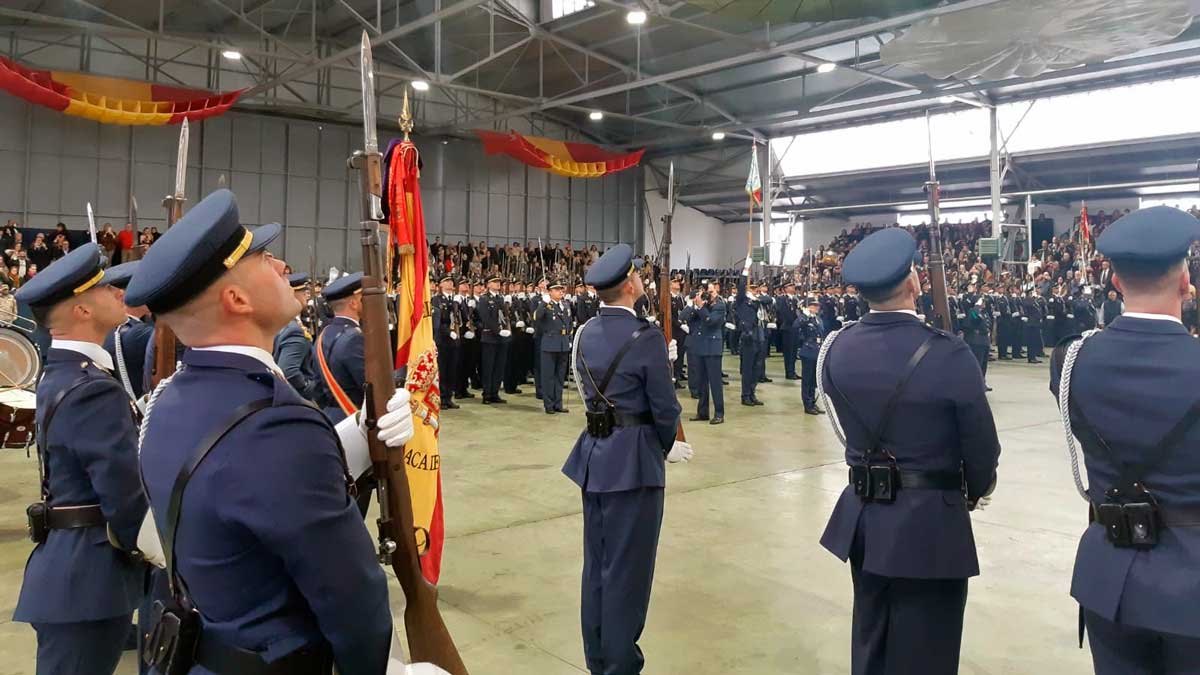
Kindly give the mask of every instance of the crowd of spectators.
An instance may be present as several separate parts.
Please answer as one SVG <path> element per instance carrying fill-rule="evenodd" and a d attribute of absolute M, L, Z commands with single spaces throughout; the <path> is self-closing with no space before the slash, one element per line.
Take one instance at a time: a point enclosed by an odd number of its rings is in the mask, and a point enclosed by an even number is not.
<path fill-rule="evenodd" d="M 51 229 L 41 229 L 24 226 L 11 218 L 0 230 L 0 257 L 3 263 L 3 269 L 0 273 L 0 285 L 9 290 L 16 289 L 77 246 L 87 241 L 89 236 L 86 231 L 68 230 L 65 223 L 59 222 Z M 97 242 L 101 247 L 109 264 L 118 264 L 124 261 L 140 258 L 146 248 L 161 236 L 156 227 L 143 228 L 141 232 L 135 232 L 132 224 L 126 224 L 121 231 L 115 230 L 112 224 L 105 222 L 97 235 Z"/>

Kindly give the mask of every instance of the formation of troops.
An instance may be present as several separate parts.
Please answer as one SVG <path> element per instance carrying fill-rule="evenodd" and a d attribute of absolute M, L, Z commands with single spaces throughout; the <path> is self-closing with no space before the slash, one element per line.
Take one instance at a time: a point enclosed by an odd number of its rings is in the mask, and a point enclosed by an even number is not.
<path fill-rule="evenodd" d="M 952 297 L 953 330 L 935 329 L 916 239 L 894 227 L 866 236 L 844 259 L 841 287 L 801 295 L 788 279 L 767 285 L 753 279 L 750 259 L 733 279 L 672 274 L 669 316 L 659 316 L 651 267 L 623 243 L 592 259 L 582 279 L 439 278 L 431 306 L 444 409 L 479 395 L 482 404 L 501 405 L 531 377 L 546 415 L 566 413 L 564 390 L 571 383 L 581 399 L 584 425 L 562 469 L 580 491 L 583 508 L 582 639 L 587 667 L 594 675 L 639 673 L 647 661 L 638 643 L 646 623 L 665 503 L 666 466 L 692 460 L 677 393 L 688 388 L 697 404 L 691 420 L 719 424 L 725 419 L 723 354 L 737 355 L 742 406 L 758 406 L 768 353 L 781 352 L 787 380 L 801 380 L 804 413 L 826 416 L 845 452 L 847 483 L 819 542 L 850 566 L 853 591 L 851 670 L 854 674 L 957 673 L 969 579 L 981 573 L 970 520 L 997 488 L 1000 446 L 984 380 L 993 341 L 1002 359 L 1038 360 L 1050 348 L 1050 390 L 1058 399 L 1073 458 L 1077 436 L 1085 462 L 1076 484 L 1089 509 L 1072 582 L 1097 674 L 1190 673 L 1200 661 L 1200 584 L 1195 573 L 1200 538 L 1200 405 L 1192 396 L 1200 369 L 1200 345 L 1181 324 L 1179 307 L 1190 291 L 1187 250 L 1200 235 L 1200 221 L 1179 210 L 1162 207 L 1133 212 L 1109 226 L 1097 241 L 1123 305 L 1098 331 L 1094 303 L 981 284 Z M 339 276 L 319 290 L 308 274 L 290 274 L 267 250 L 280 226 L 243 227 L 232 192 L 218 189 L 167 231 L 142 260 L 105 269 L 98 245 L 78 246 L 16 292 L 52 338 L 37 396 L 40 499 L 27 512 L 34 542 L 14 616 L 37 632 L 39 675 L 113 673 L 137 613 L 143 672 L 212 675 L 360 675 L 402 672 L 384 573 L 364 520 L 372 487 L 367 433 L 398 449 L 412 437 L 413 413 L 402 387 L 375 421 L 360 414 L 364 393 L 362 274 Z M 174 374 L 156 377 L 153 355 L 157 318 L 169 325 L 183 348 Z M 674 340 L 665 340 L 662 322 L 670 321 Z"/>

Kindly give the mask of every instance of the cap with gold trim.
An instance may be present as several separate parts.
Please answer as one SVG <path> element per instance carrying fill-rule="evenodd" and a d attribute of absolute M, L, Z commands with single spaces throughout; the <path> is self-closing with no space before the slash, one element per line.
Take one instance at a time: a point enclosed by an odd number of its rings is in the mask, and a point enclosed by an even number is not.
<path fill-rule="evenodd" d="M 92 242 L 75 249 L 40 272 L 18 289 L 14 296 L 19 302 L 38 308 L 49 307 L 69 298 L 75 297 L 100 284 L 104 277 L 103 258 L 100 247 Z"/>
<path fill-rule="evenodd" d="M 126 303 L 132 306 L 147 305 L 153 313 L 161 313 L 177 309 L 196 297 L 245 257 L 261 251 L 280 235 L 281 225 L 274 223 L 261 226 L 252 231 L 240 223 L 236 199 L 230 190 L 220 189 L 201 200 L 148 249 L 126 290 Z"/>

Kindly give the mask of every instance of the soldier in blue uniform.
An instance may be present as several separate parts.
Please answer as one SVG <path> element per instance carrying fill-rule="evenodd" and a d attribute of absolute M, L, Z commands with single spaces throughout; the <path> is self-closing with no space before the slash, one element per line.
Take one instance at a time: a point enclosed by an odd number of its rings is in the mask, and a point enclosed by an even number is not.
<path fill-rule="evenodd" d="M 1195 572 L 1200 565 L 1200 407 L 1195 384 L 1200 376 L 1200 344 L 1181 324 L 1181 301 L 1189 296 L 1189 273 L 1185 260 L 1190 243 L 1200 238 L 1200 223 L 1186 212 L 1162 206 L 1135 211 L 1111 224 L 1098 239 L 1095 247 L 1113 263 L 1112 281 L 1125 298 L 1126 311 L 1103 330 L 1079 340 L 1067 338 L 1053 351 L 1050 388 L 1068 412 L 1068 433 L 1082 441 L 1088 486 L 1076 485 L 1091 505 L 1091 517 L 1078 548 L 1070 592 L 1082 608 L 1096 675 L 1143 673 L 1172 675 L 1196 672 L 1200 661 L 1200 576 Z"/>
<path fill-rule="evenodd" d="M 148 314 L 146 307 L 126 307 L 126 320 L 104 339 L 104 348 L 113 358 L 116 376 L 129 396 L 136 401 L 142 398 L 146 392 L 144 370 L 147 349 L 154 332 L 153 326 L 143 320 Z M 115 290 L 123 305 L 125 289 L 138 265 L 138 260 L 109 268 L 105 273 L 104 283 Z M 120 350 L 116 349 L 119 337 Z"/>
<path fill-rule="evenodd" d="M 322 294 L 335 316 L 322 331 L 313 347 L 313 356 L 318 368 L 318 375 L 314 389 L 317 402 L 335 424 L 355 412 L 364 399 L 365 371 L 364 342 L 359 323 L 362 309 L 361 290 L 363 273 L 354 273 L 342 277 L 326 286 Z"/>
<path fill-rule="evenodd" d="M 300 314 L 287 324 L 273 339 L 273 357 L 283 372 L 287 380 L 303 398 L 314 401 L 315 396 L 316 378 L 312 337 L 310 332 L 302 323 L 303 309 Z M 308 287 L 310 279 L 307 273 L 294 273 L 287 276 L 289 285 L 302 308 L 307 306 L 310 294 Z"/>
<path fill-rule="evenodd" d="M 457 385 L 457 369 L 460 358 L 459 352 L 460 324 L 461 311 L 454 297 L 455 285 L 452 277 L 444 275 L 439 282 L 439 292 L 431 298 L 434 341 L 437 348 L 437 354 L 439 377 L 439 387 L 442 399 L 441 409 L 456 409 L 460 407 L 453 399 Z"/>
<path fill-rule="evenodd" d="M 573 361 L 575 379 L 588 410 L 588 427 L 578 438 L 562 471 L 582 489 L 584 528 L 584 556 L 581 621 L 587 668 L 592 675 L 641 673 L 645 659 L 637 644 L 646 620 L 664 504 L 665 462 L 689 461 L 693 453 L 689 444 L 675 440 L 681 410 L 670 377 L 674 346 L 667 347 L 660 329 L 634 314 L 635 300 L 645 295 L 638 271 L 643 264 L 626 244 L 617 244 L 586 271 L 587 284 L 595 286 L 601 301 L 599 315 L 577 331 Z"/>
<path fill-rule="evenodd" d="M 146 514 L 147 502 L 138 478 L 137 429 L 131 400 L 113 374 L 114 363 L 101 344 L 126 319 L 125 305 L 117 291 L 104 282 L 101 249 L 91 242 L 72 251 L 16 291 L 16 300 L 31 307 L 38 324 L 48 329 L 52 339 L 37 391 L 37 451 L 41 481 L 41 501 L 29 507 L 30 533 L 37 544 L 27 562 L 13 620 L 32 624 L 37 636 L 37 675 L 111 675 L 115 670 L 140 601 L 145 568 L 137 547 L 138 533 Z"/>
<path fill-rule="evenodd" d="M 979 368 L 963 341 L 920 322 L 915 309 L 921 286 L 913 266 L 917 243 L 905 229 L 887 228 L 866 237 L 844 260 L 843 276 L 859 288 L 872 308 L 862 320 L 825 339 L 819 366 L 823 393 L 834 402 L 834 432 L 845 443 L 850 482 L 837 503 L 820 543 L 840 559 L 850 561 L 854 593 L 851 663 L 854 675 L 913 673 L 945 675 L 957 674 L 968 578 L 979 573 L 969 511 L 994 488 L 1000 447 Z"/>
<path fill-rule="evenodd" d="M 802 378 L 796 373 L 795 366 L 799 344 L 801 316 L 799 302 L 795 294 L 795 283 L 789 281 L 784 284 L 784 294 L 775 299 L 776 306 L 777 328 L 781 338 L 781 350 L 783 355 L 785 371 L 785 379 L 790 380 L 798 380 Z"/>
<path fill-rule="evenodd" d="M 172 541 L 176 599 L 196 606 L 201 631 L 190 674 L 327 675 L 334 665 L 342 675 L 377 675 L 386 669 L 392 632 L 386 577 L 377 561 L 375 547 L 350 496 L 352 477 L 366 460 L 365 433 L 354 416 L 337 426 L 289 386 L 268 351 L 277 332 L 301 310 L 283 274 L 283 264 L 264 249 L 280 233 L 279 225 L 265 225 L 252 232 L 240 224 L 233 193 L 220 189 L 198 203 L 149 250 L 128 289 L 128 301 L 147 305 L 189 345 L 181 369 L 158 386 L 148 410 L 141 456 L 143 478 L 159 532 Z M 393 448 L 412 437 L 412 416 L 406 391 L 399 389 L 378 422 L 380 439 Z M 170 528 L 170 514 L 177 516 L 178 529 Z M 190 473 L 179 493 L 174 487 Z"/>
<path fill-rule="evenodd" d="M 760 301 L 748 288 L 748 279 L 752 260 L 747 256 L 742 273 L 738 278 L 734 306 L 734 315 L 739 336 L 738 343 L 739 365 L 741 380 L 741 404 L 745 406 L 758 406 L 764 404 L 756 398 L 756 390 L 759 378 L 758 367 L 760 356 L 765 348 L 765 334 L 759 319 Z"/>
<path fill-rule="evenodd" d="M 975 293 L 975 287 L 971 284 L 967 294 L 963 296 L 961 304 L 965 310 L 965 317 L 962 321 L 963 338 L 975 358 L 985 382 L 985 390 L 990 391 L 991 387 L 986 385 L 986 379 L 991 340 L 990 313 L 987 308 L 985 297 Z"/>
<path fill-rule="evenodd" d="M 511 333 L 504 301 L 500 293 L 500 277 L 488 278 L 487 286 L 488 290 L 478 300 L 475 308 L 476 322 L 480 330 L 482 397 L 482 404 L 503 404 L 508 402 L 499 396 L 501 382 L 505 369 Z"/>
<path fill-rule="evenodd" d="M 1045 310 L 1036 295 L 1036 290 L 1031 288 L 1026 291 L 1026 296 L 1021 302 L 1021 309 L 1022 315 L 1020 319 L 1023 330 L 1024 345 L 1027 351 L 1028 363 L 1036 364 L 1041 362 L 1039 357 L 1043 355 L 1042 324 Z"/>
<path fill-rule="evenodd" d="M 550 302 L 546 303 L 539 302 L 533 316 L 536 331 L 539 337 L 540 351 L 539 357 L 541 362 L 539 373 L 545 413 L 550 414 L 568 412 L 563 403 L 563 389 L 571 346 L 571 337 L 573 333 L 572 314 L 563 301 L 564 283 L 554 283 L 549 286 Z"/>
<path fill-rule="evenodd" d="M 819 415 L 825 413 L 817 404 L 816 396 L 817 388 L 817 362 L 821 344 L 825 336 L 823 324 L 819 317 L 820 304 L 817 298 L 813 297 L 806 301 L 807 313 L 800 315 L 797 321 L 798 343 L 798 353 L 802 366 L 802 399 L 805 414 Z"/>
<path fill-rule="evenodd" d="M 686 313 L 684 320 L 695 327 L 689 333 L 690 352 L 695 356 L 690 368 L 689 384 L 695 384 L 698 395 L 697 413 L 690 421 L 708 421 L 712 424 L 721 424 L 724 420 L 724 404 L 722 384 L 721 363 L 723 352 L 723 336 L 726 320 L 726 303 L 720 296 L 719 287 L 716 283 L 708 282 L 705 289 L 698 291 Z M 710 393 L 713 407 L 713 417 L 709 417 Z"/>

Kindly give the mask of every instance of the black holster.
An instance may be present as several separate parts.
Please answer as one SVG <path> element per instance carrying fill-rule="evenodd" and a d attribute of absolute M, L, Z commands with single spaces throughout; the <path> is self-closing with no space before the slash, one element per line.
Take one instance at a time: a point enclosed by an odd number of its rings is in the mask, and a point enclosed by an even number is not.
<path fill-rule="evenodd" d="M 853 465 L 849 467 L 849 481 L 857 496 L 865 502 L 890 503 L 894 502 L 900 485 L 899 471 L 894 459 L 889 456 L 884 462 L 868 460 L 868 465 Z"/>
<path fill-rule="evenodd" d="M 602 400 L 590 402 L 586 412 L 587 432 L 595 438 L 606 438 L 611 435 L 616 424 L 616 410 L 614 406 Z"/>
<path fill-rule="evenodd" d="M 1119 548 L 1136 548 L 1146 550 L 1153 548 L 1158 542 L 1162 521 L 1158 505 L 1150 493 L 1143 490 L 1134 501 L 1119 502 L 1111 490 L 1107 502 L 1094 507 L 1096 519 L 1104 528 L 1108 542 Z"/>
<path fill-rule="evenodd" d="M 43 543 L 47 540 L 50 529 L 48 520 L 49 508 L 44 502 L 36 502 L 28 506 L 26 511 L 28 522 L 28 533 L 30 538 L 35 544 L 39 544 Z"/>
<path fill-rule="evenodd" d="M 151 620 L 152 627 L 148 638 L 143 646 L 142 659 L 145 664 L 153 668 L 162 675 L 186 675 L 195 664 L 196 651 L 201 631 L 201 620 L 198 612 L 182 605 L 173 599 L 155 601 L 153 606 Z"/>

